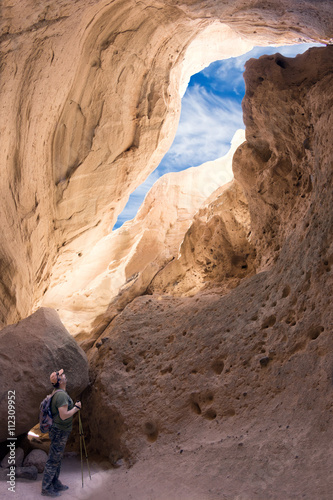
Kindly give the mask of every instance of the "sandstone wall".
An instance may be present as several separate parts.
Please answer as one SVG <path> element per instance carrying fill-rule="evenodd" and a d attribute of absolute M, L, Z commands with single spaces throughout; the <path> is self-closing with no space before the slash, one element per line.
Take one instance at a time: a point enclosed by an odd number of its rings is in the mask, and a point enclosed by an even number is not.
<path fill-rule="evenodd" d="M 214 289 L 224 293 L 229 289 L 238 285 L 241 279 L 250 274 L 255 272 L 255 249 L 250 241 L 251 228 L 248 204 L 241 187 L 235 181 L 220 188 L 209 197 L 204 206 L 195 215 L 192 223 L 185 236 L 176 258 L 161 269 L 152 280 L 147 289 L 147 293 L 169 294 L 175 296 L 191 296 L 202 290 Z"/>
<path fill-rule="evenodd" d="M 88 253 L 94 244 L 109 233 L 128 196 L 157 164 L 171 143 L 179 115 L 179 88 L 183 87 L 200 46 L 207 47 L 207 39 L 215 48 L 211 55 L 204 50 L 196 64 L 203 65 L 220 56 L 242 53 L 254 43 L 284 43 L 309 39 L 327 41 L 331 32 L 329 4 L 323 1 L 313 6 L 311 2 L 300 0 L 289 6 L 287 1 L 271 2 L 263 9 L 260 2 L 231 2 L 166 2 L 102 1 L 54 2 L 44 0 L 36 4 L 28 0 L 17 3 L 6 0 L 1 5 L 1 117 L 2 121 L 1 182 L 1 324 L 6 325 L 30 314 L 50 285 L 66 280 L 66 271 L 73 266 L 79 267 L 81 256 Z M 195 39 L 201 37 L 200 45 Z"/>
<path fill-rule="evenodd" d="M 198 444 L 198 432 L 204 443 L 214 443 L 215 461 L 224 461 L 224 454 L 230 451 L 236 463 L 257 473 L 262 463 L 266 463 L 267 481 L 280 492 L 279 474 L 288 475 L 287 470 L 300 471 L 294 459 L 302 455 L 302 474 L 309 490 L 314 491 L 307 477 L 319 476 L 321 464 L 333 458 L 326 445 L 332 438 L 332 319 L 331 297 L 333 288 L 332 205 L 332 113 L 331 109 L 332 87 L 333 47 L 308 50 L 304 55 L 289 60 L 276 55 L 249 61 L 245 74 L 247 90 L 244 102 L 247 142 L 240 146 L 234 158 L 235 178 L 244 185 L 250 207 L 252 240 L 257 249 L 258 273 L 245 279 L 229 294 L 199 293 L 190 298 L 154 295 L 137 298 L 115 319 L 89 354 L 94 384 L 86 395 L 86 405 L 92 409 L 88 418 L 93 446 L 115 461 L 122 457 L 132 461 L 147 447 L 171 441 L 189 450 Z M 108 437 L 100 432 L 101 427 L 109 429 Z M 232 449 L 240 444 L 242 450 L 237 453 Z M 280 498 L 269 492 L 267 498 Z"/>
<path fill-rule="evenodd" d="M 88 254 L 81 257 L 80 264 L 67 271 L 65 280 L 51 285 L 43 298 L 43 305 L 59 309 L 59 313 L 64 324 L 69 325 L 71 333 L 76 335 L 76 340 L 93 339 L 134 297 L 144 294 L 156 274 L 160 273 L 167 263 L 177 258 L 182 240 L 192 221 L 194 215 L 210 196 L 215 196 L 216 189 L 233 179 L 232 166 L 233 155 L 239 144 L 243 143 L 246 135 L 242 129 L 235 134 L 230 150 L 224 157 L 197 167 L 189 168 L 182 172 L 175 172 L 164 175 L 153 185 L 134 219 L 125 223 L 122 227 L 98 241 Z"/>
<path fill-rule="evenodd" d="M 223 472 L 225 490 L 235 478 L 240 482 L 248 473 L 246 487 L 261 473 L 263 498 L 275 498 L 265 488 L 290 494 L 297 474 L 305 480 L 298 482 L 299 492 L 329 499 L 325 486 L 327 464 L 332 462 L 331 442 L 332 388 L 332 188 L 332 46 L 314 50 L 293 60 L 276 55 L 249 62 L 246 73 L 247 94 L 244 103 L 247 142 L 237 151 L 234 162 L 235 182 L 228 196 L 242 188 L 243 194 L 233 200 L 248 205 L 251 235 L 247 231 L 248 215 L 233 242 L 249 245 L 251 276 L 235 275 L 235 290 L 230 281 L 225 288 L 204 290 L 193 297 L 178 297 L 155 294 L 136 298 L 115 318 L 89 353 L 93 383 L 82 400 L 85 406 L 84 424 L 90 448 L 116 462 L 122 456 L 130 463 L 144 451 L 162 443 L 184 452 L 206 448 L 205 458 L 222 464 L 228 454 L 232 457 Z M 188 0 L 181 2 L 87 1 L 33 2 L 25 0 L 18 4 L 5 0 L 1 7 L 1 206 L 0 268 L 1 272 L 1 325 L 5 325 L 30 314 L 50 287 L 66 281 L 66 275 L 111 229 L 129 194 L 157 164 L 172 141 L 179 114 L 180 91 L 187 80 L 197 36 L 205 45 L 214 32 L 237 48 L 238 35 L 246 46 L 255 43 L 289 43 L 305 40 L 332 42 L 331 2 L 323 1 L 220 2 Z M 200 238 L 191 239 L 197 228 L 215 227 L 218 196 L 198 215 L 183 244 L 194 242 L 200 255 Z M 214 230 L 207 232 L 207 244 L 219 245 Z M 156 291 L 171 290 L 167 279 L 156 284 Z M 207 260 L 188 272 L 206 273 Z M 185 294 L 187 274 L 181 269 Z M 225 280 L 224 267 L 216 276 Z M 6 351 L 5 363 L 13 363 Z M 218 211 L 219 224 L 226 222 Z M 210 60 L 200 57 L 200 66 Z"/>

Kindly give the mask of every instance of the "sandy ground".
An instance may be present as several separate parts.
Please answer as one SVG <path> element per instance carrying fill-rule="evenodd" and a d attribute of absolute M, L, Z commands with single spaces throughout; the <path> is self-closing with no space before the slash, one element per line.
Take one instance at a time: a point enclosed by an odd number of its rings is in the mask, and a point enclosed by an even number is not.
<path fill-rule="evenodd" d="M 60 478 L 63 483 L 69 485 L 70 489 L 61 493 L 61 497 L 65 499 L 74 498 L 80 500 L 88 500 L 97 498 L 101 500 L 195 500 L 210 500 L 214 498 L 209 492 L 205 493 L 197 484 L 189 485 L 182 476 L 180 469 L 177 473 L 175 466 L 166 467 L 162 460 L 159 464 L 148 463 L 144 462 L 135 464 L 130 470 L 125 467 L 104 471 L 95 462 L 90 463 L 91 480 L 90 481 L 86 462 L 84 466 L 84 485 L 82 488 L 81 462 L 79 458 L 64 458 L 62 464 L 62 470 Z M 6 483 L 2 481 L 0 485 L 0 498 L 6 500 L 12 499 L 33 500 L 37 498 L 42 498 L 41 493 L 42 474 L 39 473 L 37 481 L 32 481 L 20 479 L 16 481 L 15 493 L 8 491 Z M 226 498 L 222 494 L 219 498 Z"/>
<path fill-rule="evenodd" d="M 106 470 L 99 464 L 90 459 L 91 481 L 89 477 L 86 462 L 84 460 L 84 486 L 82 489 L 81 463 L 79 456 L 68 456 L 63 459 L 60 480 L 71 488 L 60 495 L 64 499 L 92 500 L 97 498 L 101 500 L 290 500 L 332 500 L 333 481 L 331 455 L 328 447 L 326 457 L 312 449 L 309 460 L 309 447 L 292 446 L 292 429 L 288 427 L 280 430 L 279 440 L 275 435 L 273 441 L 269 437 L 274 429 L 268 429 L 261 442 L 257 437 L 233 435 L 225 436 L 221 439 L 221 435 L 195 435 L 186 444 L 176 440 L 156 446 L 156 443 L 147 447 L 132 468 L 128 468 L 124 465 L 118 468 Z M 0 482 L 0 498 L 4 500 L 14 499 L 21 500 L 33 500 L 41 497 L 42 473 L 36 481 L 17 480 L 15 493 L 9 492 L 4 481 Z M 288 436 L 286 442 L 291 443 L 290 447 L 283 446 L 283 436 Z"/>

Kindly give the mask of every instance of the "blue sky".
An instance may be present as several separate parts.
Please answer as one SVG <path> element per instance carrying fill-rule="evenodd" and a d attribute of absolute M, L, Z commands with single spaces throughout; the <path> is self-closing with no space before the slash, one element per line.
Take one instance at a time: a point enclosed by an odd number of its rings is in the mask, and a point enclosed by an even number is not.
<path fill-rule="evenodd" d="M 146 194 L 159 177 L 169 172 L 180 171 L 222 157 L 228 152 L 233 134 L 240 128 L 245 128 L 243 122 L 241 104 L 245 91 L 245 86 L 243 75 L 245 62 L 249 59 L 271 54 L 279 53 L 287 57 L 294 57 L 316 44 L 300 44 L 280 47 L 256 47 L 244 55 L 214 62 L 199 73 L 192 76 L 186 91 L 182 100 L 180 120 L 175 138 L 171 147 L 155 171 L 132 193 L 124 210 L 119 216 L 114 229 L 119 228 L 125 221 L 133 219 L 142 203 Z"/>

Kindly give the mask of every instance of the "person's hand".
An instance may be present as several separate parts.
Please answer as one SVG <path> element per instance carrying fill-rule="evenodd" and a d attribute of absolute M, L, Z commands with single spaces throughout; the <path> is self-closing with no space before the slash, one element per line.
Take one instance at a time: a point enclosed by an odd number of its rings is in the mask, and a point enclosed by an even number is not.
<path fill-rule="evenodd" d="M 78 412 L 81 408 L 81 402 L 80 401 L 76 401 L 75 406 L 78 410 Z"/>

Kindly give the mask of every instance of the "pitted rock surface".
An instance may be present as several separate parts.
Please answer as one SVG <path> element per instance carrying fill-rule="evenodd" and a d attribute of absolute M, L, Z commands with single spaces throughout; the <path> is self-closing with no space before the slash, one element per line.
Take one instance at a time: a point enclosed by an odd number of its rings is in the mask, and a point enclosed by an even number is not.
<path fill-rule="evenodd" d="M 257 250 L 258 271 L 256 275 L 241 279 L 237 287 L 225 294 L 207 290 L 188 298 L 153 294 L 137 298 L 116 317 L 89 353 L 93 383 L 86 395 L 86 405 L 93 409 L 87 420 L 92 437 L 91 444 L 113 460 L 124 457 L 131 462 L 139 457 L 145 447 L 162 445 L 172 440 L 182 449 L 192 449 L 208 440 L 217 460 L 224 461 L 230 447 L 231 458 L 226 462 L 227 474 L 239 483 L 242 474 L 256 474 L 265 463 L 266 480 L 279 495 L 268 494 L 267 498 L 288 498 L 295 482 L 292 474 L 300 474 L 308 491 L 315 493 L 321 468 L 333 458 L 326 444 L 332 437 L 330 422 L 332 415 L 332 307 L 332 189 L 332 172 L 330 168 L 332 127 L 331 113 L 333 52 L 332 47 L 311 50 L 295 59 L 287 59 L 284 69 L 276 63 L 278 56 L 249 61 L 245 75 L 247 90 L 244 105 L 249 140 L 240 146 L 234 157 L 235 177 L 245 188 L 251 216 L 252 241 Z M 290 123 L 290 107 L 284 103 L 295 92 L 299 97 Z M 270 124 L 278 108 L 280 115 L 280 124 L 275 134 L 271 133 Z M 107 439 L 99 433 L 111 420 L 112 429 Z M 283 84 L 269 68 L 273 64 L 282 72 Z M 321 486 L 322 498 L 328 498 L 328 482 Z M 304 115 L 311 117 L 308 128 L 304 130 Z M 288 481 L 281 487 L 279 475 L 286 475 Z M 256 114 L 263 120 L 261 128 L 256 127 Z M 288 170 L 280 170 L 288 156 Z M 266 86 L 262 85 L 261 75 L 265 75 Z M 303 76 L 296 72 L 301 64 Z M 248 480 L 244 488 L 256 483 Z M 256 136 L 253 141 L 252 131 L 255 126 Z M 261 237 L 265 227 L 267 236 Z M 302 456 L 301 466 L 296 460 Z M 290 126 L 295 129 L 290 137 Z M 235 462 L 240 467 L 234 472 Z"/>

